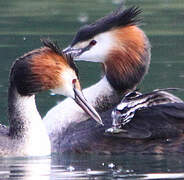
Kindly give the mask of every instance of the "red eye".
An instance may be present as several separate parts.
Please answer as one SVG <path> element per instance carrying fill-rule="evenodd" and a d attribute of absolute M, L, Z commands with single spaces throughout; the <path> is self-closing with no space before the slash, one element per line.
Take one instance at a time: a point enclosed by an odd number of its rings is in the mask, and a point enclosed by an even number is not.
<path fill-rule="evenodd" d="M 75 79 L 73 79 L 72 82 L 72 84 L 75 84 L 77 80 Z"/>
<path fill-rule="evenodd" d="M 92 40 L 90 43 L 90 46 L 94 46 L 97 42 L 96 40 Z"/>

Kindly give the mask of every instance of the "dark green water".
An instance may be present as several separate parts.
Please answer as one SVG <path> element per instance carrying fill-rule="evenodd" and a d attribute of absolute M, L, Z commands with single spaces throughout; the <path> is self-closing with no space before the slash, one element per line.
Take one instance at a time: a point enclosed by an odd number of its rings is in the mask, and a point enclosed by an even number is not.
<path fill-rule="evenodd" d="M 143 92 L 157 88 L 174 87 L 184 88 L 184 52 L 183 48 L 184 40 L 184 0 L 129 0 L 125 1 L 121 0 L 42 0 L 0 0 L 0 97 L 1 101 L 0 108 L 1 117 L 0 122 L 7 124 L 7 98 L 8 78 L 9 70 L 13 61 L 18 57 L 31 50 L 41 46 L 40 38 L 49 37 L 54 40 L 58 40 L 59 44 L 65 47 L 69 44 L 74 34 L 80 26 L 91 22 L 115 9 L 122 1 L 127 6 L 136 5 L 140 6 L 143 11 L 142 15 L 144 18 L 144 24 L 142 28 L 148 36 L 152 45 L 152 60 L 149 72 L 140 86 L 139 86 Z M 184 172 L 184 162 L 181 154 L 167 156 L 141 155 L 107 156 L 71 155 L 53 156 L 51 160 L 44 160 L 37 163 L 37 160 L 4 160 L 0 161 L 0 176 L 4 179 L 21 179 L 28 179 L 25 174 L 35 174 L 30 170 L 35 168 L 35 162 L 40 165 L 40 169 L 43 169 L 40 174 L 44 179 L 73 179 L 87 179 L 92 179 L 96 177 L 98 179 L 135 179 L 140 174 L 163 173 L 178 173 L 174 176 Z M 96 63 L 90 63 L 80 62 L 79 64 L 82 87 L 86 87 L 96 82 L 100 77 L 100 65 Z M 37 102 L 39 111 L 43 115 L 63 97 L 57 96 L 52 96 L 47 92 L 37 95 Z M 184 92 L 176 93 L 184 100 Z M 74 166 L 75 170 L 71 171 L 70 166 Z M 111 168 L 111 162 L 116 166 Z M 40 178 L 31 178 L 35 180 Z M 29 168 L 29 173 L 26 172 Z"/>

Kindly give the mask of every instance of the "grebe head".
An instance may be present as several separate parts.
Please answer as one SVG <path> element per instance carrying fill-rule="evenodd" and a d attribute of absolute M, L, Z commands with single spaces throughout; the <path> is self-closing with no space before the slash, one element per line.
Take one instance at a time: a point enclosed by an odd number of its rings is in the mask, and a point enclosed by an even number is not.
<path fill-rule="evenodd" d="M 21 96 L 30 96 L 38 92 L 45 90 L 51 90 L 52 92 L 73 98 L 80 107 L 93 118 L 102 125 L 102 120 L 96 111 L 85 99 L 81 90 L 78 74 L 78 70 L 73 61 L 73 57 L 69 54 L 65 55 L 60 49 L 58 45 L 48 40 L 43 40 L 44 47 L 30 52 L 24 55 L 14 62 L 10 75 L 10 81 L 11 87 L 13 86 Z"/>
<path fill-rule="evenodd" d="M 141 20 L 137 18 L 137 15 L 141 12 L 140 9 L 134 7 L 125 10 L 119 9 L 112 13 L 102 18 L 91 24 L 81 27 L 74 38 L 73 39 L 70 46 L 63 50 L 66 51 L 74 50 L 76 49 L 85 47 L 90 42 L 97 42 L 97 45 L 93 47 L 90 51 L 87 51 L 83 53 L 79 56 L 74 59 L 76 60 L 80 60 L 98 62 L 102 62 L 102 63 L 109 60 L 108 54 L 109 55 L 113 51 L 118 48 L 119 49 L 124 47 L 125 48 L 127 41 L 126 43 L 127 39 L 128 41 L 132 40 L 132 44 L 134 42 L 134 38 L 137 38 L 135 37 L 131 37 L 131 35 L 135 35 L 135 33 L 137 33 L 136 35 L 140 36 L 138 31 L 135 27 L 139 22 Z M 128 31 L 132 31 L 133 32 L 128 32 Z M 133 29 L 131 28 L 134 27 Z M 139 38 L 141 37 L 136 37 Z"/>
<path fill-rule="evenodd" d="M 120 90 L 131 89 L 141 81 L 144 75 L 147 71 L 149 67 L 150 59 L 150 45 L 148 40 L 146 36 L 142 30 L 138 27 L 140 20 L 137 16 L 141 13 L 140 9 L 136 7 L 133 7 L 123 10 L 120 8 L 114 12 L 98 20 L 94 23 L 85 26 L 80 29 L 74 38 L 70 46 L 65 49 L 64 52 L 68 52 L 85 47 L 89 42 L 97 44 L 91 48 L 91 49 L 74 58 L 76 60 L 82 60 L 87 61 L 98 62 L 103 63 L 105 72 L 108 80 L 115 90 Z"/>

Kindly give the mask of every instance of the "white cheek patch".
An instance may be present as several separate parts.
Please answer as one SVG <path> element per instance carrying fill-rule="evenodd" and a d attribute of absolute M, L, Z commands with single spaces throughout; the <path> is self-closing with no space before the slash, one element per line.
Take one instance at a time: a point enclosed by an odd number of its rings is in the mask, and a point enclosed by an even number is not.
<path fill-rule="evenodd" d="M 66 69 L 62 72 L 61 77 L 61 81 L 62 81 L 60 86 L 55 88 L 55 89 L 50 90 L 55 94 L 58 94 L 66 96 L 73 98 L 74 98 L 73 84 L 72 83 L 73 79 L 77 79 L 76 75 L 75 75 L 74 71 L 73 71 L 70 69 Z"/>
<path fill-rule="evenodd" d="M 55 94 L 63 95 L 64 96 L 73 98 L 74 97 L 74 93 L 72 87 L 71 87 L 67 85 L 64 87 L 62 87 L 62 86 L 55 89 L 52 89 L 51 92 Z"/>
<path fill-rule="evenodd" d="M 100 62 L 102 62 L 101 63 L 105 61 L 109 51 L 112 49 L 113 43 L 113 37 L 111 32 L 106 32 L 98 35 L 93 38 L 97 43 L 88 51 L 85 52 L 78 57 L 75 58 L 75 60 L 81 61 L 81 60 L 85 61 Z M 81 47 L 82 44 L 85 44 L 86 46 L 86 42 L 80 43 L 77 46 L 77 47 Z"/>

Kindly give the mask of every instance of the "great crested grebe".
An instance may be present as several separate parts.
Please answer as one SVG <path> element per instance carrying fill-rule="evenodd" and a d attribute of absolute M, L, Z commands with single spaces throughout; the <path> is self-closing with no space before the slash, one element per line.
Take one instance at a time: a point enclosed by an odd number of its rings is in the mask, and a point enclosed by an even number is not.
<path fill-rule="evenodd" d="M 100 112 L 104 112 L 118 104 L 121 100 L 124 94 L 128 92 L 130 89 L 134 89 L 141 81 L 149 68 L 151 52 L 150 51 L 150 44 L 148 39 L 144 32 L 138 27 L 140 20 L 141 19 L 136 16 L 140 14 L 141 10 L 135 7 L 124 10 L 120 9 L 96 21 L 95 23 L 82 27 L 75 36 L 70 46 L 63 51 L 66 53 L 77 53 L 90 42 L 96 44 L 88 51 L 82 53 L 74 59 L 77 60 L 83 60 L 103 63 L 104 77 L 98 82 L 90 87 L 83 90 L 84 95 L 89 102 L 94 107 Z M 63 120 L 82 121 L 87 120 L 89 117 L 69 99 L 67 99 L 58 104 L 49 111 L 44 118 L 44 122 L 45 124 L 55 151 L 61 151 L 61 139 L 61 135 L 64 131 L 61 125 Z M 59 112 L 63 110 L 63 115 Z M 110 116 L 109 117 L 109 121 L 111 121 Z"/>
<path fill-rule="evenodd" d="M 50 155 L 51 151 L 51 147 L 49 137 L 42 120 L 37 110 L 35 102 L 35 93 L 45 90 L 51 90 L 55 93 L 71 97 L 73 99 L 89 114 L 96 120 L 101 123 L 101 119 L 95 110 L 88 104 L 83 95 L 80 88 L 80 84 L 78 78 L 78 73 L 75 64 L 74 64 L 71 56 L 65 55 L 63 54 L 57 45 L 48 40 L 44 40 L 43 42 L 45 46 L 42 48 L 34 50 L 22 56 L 15 61 L 11 69 L 10 76 L 10 82 L 8 94 L 8 108 L 9 122 L 10 128 L 0 125 L 0 156 L 39 156 Z M 62 126 L 66 126 L 66 120 Z"/>

